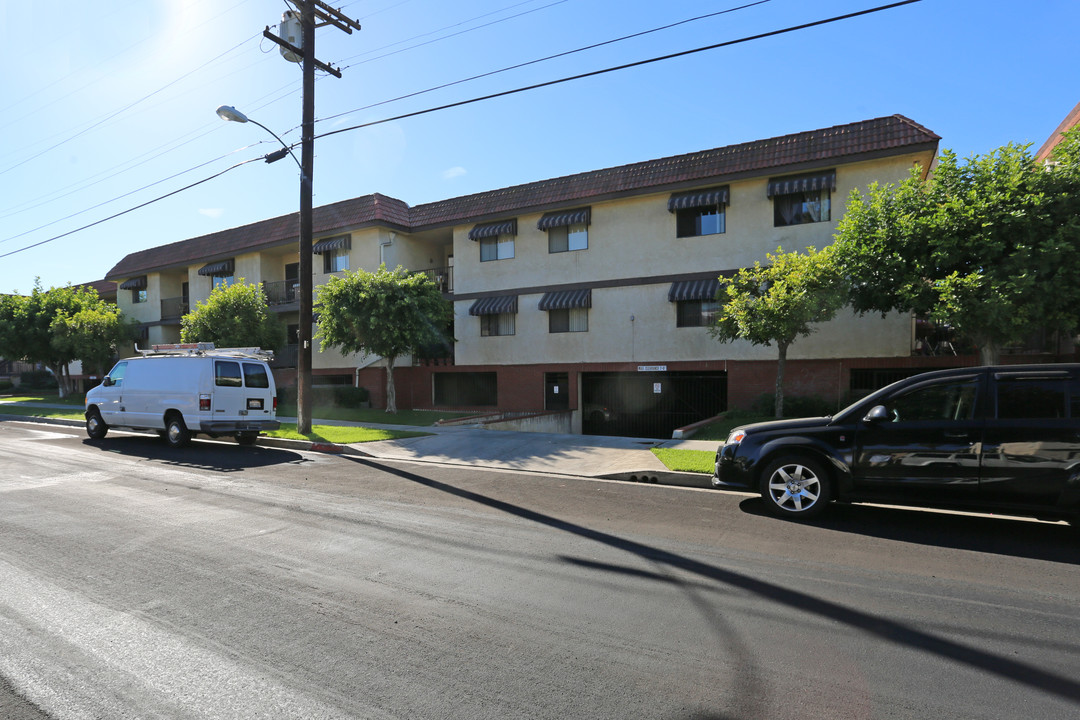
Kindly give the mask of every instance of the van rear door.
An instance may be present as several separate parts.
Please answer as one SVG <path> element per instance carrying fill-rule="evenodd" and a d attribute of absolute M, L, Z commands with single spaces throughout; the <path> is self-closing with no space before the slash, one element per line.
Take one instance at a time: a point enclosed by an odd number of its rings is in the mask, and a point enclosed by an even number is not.
<path fill-rule="evenodd" d="M 245 419 L 246 411 L 246 401 L 242 378 L 241 363 L 237 360 L 218 359 L 214 361 L 214 383 L 212 407 L 212 418 L 211 422 L 238 421 Z"/>

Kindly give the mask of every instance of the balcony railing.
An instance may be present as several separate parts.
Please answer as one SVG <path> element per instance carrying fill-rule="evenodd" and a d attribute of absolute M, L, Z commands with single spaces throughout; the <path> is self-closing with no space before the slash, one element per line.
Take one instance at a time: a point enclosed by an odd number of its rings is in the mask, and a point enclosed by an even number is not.
<path fill-rule="evenodd" d="M 298 302 L 300 285 L 298 280 L 286 280 L 282 281 L 263 282 L 263 287 L 269 306 L 285 305 Z"/>
<path fill-rule="evenodd" d="M 179 297 L 175 298 L 170 298 L 161 300 L 161 320 L 174 319 L 178 319 L 189 313 L 189 303 L 187 298 Z"/>
<path fill-rule="evenodd" d="M 453 293 L 453 266 L 448 266 L 417 271 L 426 275 L 438 285 L 442 293 L 447 294 Z"/>

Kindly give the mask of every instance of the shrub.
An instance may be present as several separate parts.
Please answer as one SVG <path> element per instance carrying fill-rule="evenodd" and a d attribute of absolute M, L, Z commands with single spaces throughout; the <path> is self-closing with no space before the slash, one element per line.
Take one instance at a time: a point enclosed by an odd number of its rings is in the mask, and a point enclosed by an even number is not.
<path fill-rule="evenodd" d="M 57 389 L 58 385 L 57 381 L 53 375 L 47 371 L 42 370 L 24 372 L 20 374 L 20 387 L 25 389 L 40 390 Z"/>
<path fill-rule="evenodd" d="M 6 392 L 10 390 L 14 387 L 12 383 L 8 381 L 0 381 L 0 392 Z"/>

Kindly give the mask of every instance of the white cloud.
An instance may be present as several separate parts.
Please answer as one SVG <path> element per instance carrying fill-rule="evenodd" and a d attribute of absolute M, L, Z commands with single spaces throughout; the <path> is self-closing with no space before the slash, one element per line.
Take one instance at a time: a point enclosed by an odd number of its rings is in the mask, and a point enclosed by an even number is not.
<path fill-rule="evenodd" d="M 466 169 L 460 166 L 456 166 L 445 170 L 442 174 L 443 178 L 447 180 L 451 180 L 464 175 L 467 174 Z"/>
<path fill-rule="evenodd" d="M 220 218 L 224 212 L 224 208 L 202 208 L 198 210 L 199 214 L 212 218 Z"/>

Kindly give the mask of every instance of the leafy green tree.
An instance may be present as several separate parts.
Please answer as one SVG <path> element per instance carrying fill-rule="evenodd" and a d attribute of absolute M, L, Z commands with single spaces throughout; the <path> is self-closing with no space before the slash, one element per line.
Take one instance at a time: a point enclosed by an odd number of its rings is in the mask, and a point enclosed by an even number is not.
<path fill-rule="evenodd" d="M 782 417 L 784 396 L 783 389 L 786 360 L 789 347 L 799 337 L 806 337 L 814 331 L 813 325 L 832 319 L 845 302 L 846 290 L 831 246 L 819 251 L 810 246 L 805 253 L 778 251 L 767 255 L 767 264 L 756 263 L 752 268 L 744 268 L 729 279 L 720 278 L 722 285 L 717 296 L 719 307 L 711 333 L 720 343 L 743 339 L 755 345 L 770 346 L 775 343 L 778 350 L 778 362 L 775 389 L 775 417 Z"/>
<path fill-rule="evenodd" d="M 857 312 L 913 312 L 950 325 L 978 346 L 983 364 L 995 363 L 1003 345 L 1022 339 L 1036 326 L 1071 333 L 1080 325 L 1080 136 L 1072 133 L 1058 146 L 1053 169 L 1036 162 L 1026 146 L 1009 145 L 962 162 L 946 150 L 933 173 L 924 180 L 917 168 L 899 185 L 871 185 L 865 194 L 853 190 L 836 236 L 846 275 L 851 279 L 850 301 Z"/>
<path fill-rule="evenodd" d="M 0 356 L 43 364 L 51 370 L 57 380 L 61 397 L 70 393 L 73 388 L 68 365 L 75 360 L 82 360 L 91 367 L 104 365 L 115 351 L 116 347 L 130 332 L 121 320 L 115 304 L 104 302 L 93 289 L 68 286 L 43 290 L 38 280 L 29 296 L 12 295 L 0 297 Z"/>
<path fill-rule="evenodd" d="M 239 278 L 233 285 L 216 287 L 206 300 L 198 303 L 196 308 L 181 318 L 181 342 L 212 342 L 218 347 L 257 347 L 267 350 L 277 351 L 286 343 L 286 327 L 270 309 L 262 285 L 245 283 L 244 278 Z"/>
<path fill-rule="evenodd" d="M 125 322 L 119 308 L 113 303 L 101 302 L 84 307 L 73 314 L 55 317 L 51 325 L 54 336 L 53 344 L 82 362 L 84 371 L 94 371 L 102 377 L 108 369 L 106 365 L 114 358 L 118 348 L 136 340 L 135 322 Z"/>
<path fill-rule="evenodd" d="M 423 273 L 410 273 L 400 266 L 391 272 L 383 265 L 375 272 L 360 270 L 341 277 L 331 277 L 328 283 L 318 288 L 319 315 L 317 335 L 325 347 L 335 347 L 346 353 L 367 353 L 384 357 L 387 363 L 387 413 L 397 413 L 396 396 L 393 375 L 395 360 L 400 356 L 417 353 L 423 347 L 446 339 L 442 330 L 452 318 L 452 305 L 443 298 L 437 285 Z"/>

